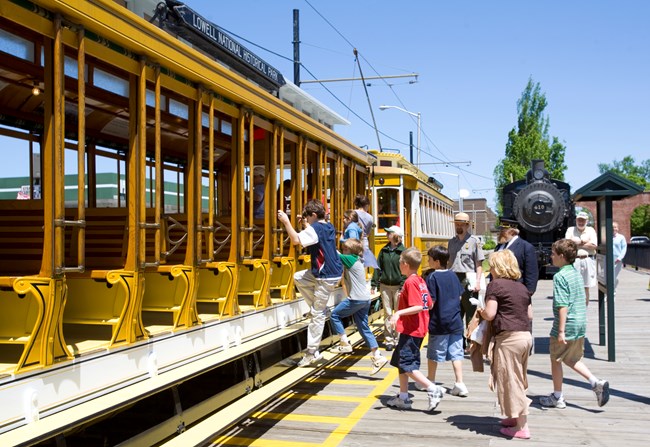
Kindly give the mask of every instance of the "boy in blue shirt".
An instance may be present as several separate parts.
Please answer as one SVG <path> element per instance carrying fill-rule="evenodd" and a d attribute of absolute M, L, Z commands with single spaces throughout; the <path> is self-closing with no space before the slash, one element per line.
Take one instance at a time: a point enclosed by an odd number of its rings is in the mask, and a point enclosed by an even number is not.
<path fill-rule="evenodd" d="M 291 241 L 295 245 L 301 244 L 311 256 L 311 269 L 302 270 L 294 274 L 295 285 L 310 308 L 311 320 L 308 326 L 307 339 L 307 349 L 302 359 L 298 362 L 297 366 L 301 367 L 310 365 L 320 358 L 319 348 L 326 319 L 327 305 L 330 294 L 339 283 L 343 272 L 343 267 L 336 248 L 336 232 L 334 226 L 325 220 L 325 208 L 319 200 L 310 200 L 305 206 L 301 217 L 305 223 L 305 229 L 299 233 L 294 229 L 287 214 L 283 210 L 278 210 L 278 219 L 285 227 Z"/>
<path fill-rule="evenodd" d="M 435 270 L 427 276 L 426 281 L 433 305 L 429 312 L 430 317 L 428 326 L 429 338 L 427 351 L 428 367 L 428 379 L 434 383 L 438 364 L 447 361 L 451 361 L 455 377 L 455 382 L 451 395 L 465 397 L 469 394 L 467 388 L 463 382 L 462 361 L 464 359 L 463 344 L 464 325 L 461 316 L 461 297 L 464 290 L 456 274 L 446 268 L 449 258 L 449 252 L 443 245 L 432 246 L 428 251 L 429 261 L 429 267 Z"/>

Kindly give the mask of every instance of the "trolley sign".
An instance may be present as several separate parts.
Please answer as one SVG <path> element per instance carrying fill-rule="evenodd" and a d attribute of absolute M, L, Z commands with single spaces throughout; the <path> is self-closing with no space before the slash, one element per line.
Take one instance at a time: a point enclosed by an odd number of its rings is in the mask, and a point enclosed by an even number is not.
<path fill-rule="evenodd" d="M 286 83 L 283 76 L 280 71 L 272 66 L 222 30 L 221 28 L 206 19 L 187 6 L 178 2 L 174 2 L 173 10 L 177 18 L 181 21 L 178 25 L 189 29 L 199 36 L 217 47 L 225 56 L 229 56 L 240 68 L 245 67 L 262 76 L 276 87 L 280 87 Z"/>

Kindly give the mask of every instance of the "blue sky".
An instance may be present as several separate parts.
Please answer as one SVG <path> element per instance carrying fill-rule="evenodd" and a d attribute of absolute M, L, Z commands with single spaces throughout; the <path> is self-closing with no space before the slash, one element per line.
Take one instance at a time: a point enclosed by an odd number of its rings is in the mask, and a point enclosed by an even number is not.
<path fill-rule="evenodd" d="M 410 85 L 407 78 L 370 81 L 369 95 L 383 147 L 399 149 L 408 157 L 408 132 L 417 137 L 415 118 L 397 110 L 378 110 L 381 104 L 398 106 L 422 116 L 422 161 L 424 171 L 460 173 L 460 188 L 472 191 L 470 197 L 484 197 L 493 204 L 495 195 L 492 172 L 498 160 L 503 158 L 508 133 L 517 123 L 516 103 L 530 77 L 540 84 L 548 102 L 546 113 L 550 119 L 550 136 L 557 136 L 566 146 L 566 179 L 575 190 L 599 175 L 597 163 L 610 163 L 630 154 L 639 163 L 650 155 L 650 2 L 639 0 L 523 1 L 519 0 L 475 1 L 431 1 L 289 0 L 216 3 L 211 0 L 186 0 L 186 4 L 219 26 L 290 59 L 292 55 L 292 10 L 300 9 L 301 62 L 319 79 L 359 77 L 352 49 L 356 46 L 361 56 L 361 68 L 365 76 L 419 73 L 418 82 Z M 374 129 L 362 121 L 373 122 L 361 81 L 324 84 L 338 99 L 318 84 L 303 84 L 303 88 L 352 123 L 336 130 L 357 145 L 379 146 Z M 292 62 L 251 46 L 253 50 L 293 80 Z M 444 192 L 457 199 L 458 179 L 441 173 L 437 178 L 446 185 Z M 471 165 L 424 165 L 424 163 L 470 161 Z M 314 79 L 302 69 L 302 80 Z"/>

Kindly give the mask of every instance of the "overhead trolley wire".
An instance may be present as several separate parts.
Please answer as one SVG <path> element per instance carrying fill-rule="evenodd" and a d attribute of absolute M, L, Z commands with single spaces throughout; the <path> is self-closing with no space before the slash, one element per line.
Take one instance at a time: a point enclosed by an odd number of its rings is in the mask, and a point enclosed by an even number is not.
<path fill-rule="evenodd" d="M 395 138 L 378 129 L 377 126 L 363 118 L 348 105 L 343 102 L 338 96 L 323 83 L 318 83 L 342 106 L 350 113 L 366 125 L 376 131 L 378 140 L 380 135 L 393 142 L 409 147 L 409 143 L 403 141 Z M 305 0 L 306 4 L 345 41 L 349 46 L 355 50 L 355 59 L 357 62 L 355 66 L 359 65 L 359 69 L 361 70 L 358 60 L 358 56 L 364 60 L 376 75 L 381 76 L 371 63 L 365 58 L 345 35 L 341 32 L 321 13 L 311 4 L 309 0 Z M 224 30 L 232 35 L 261 50 L 285 60 L 294 63 L 293 58 L 285 56 L 279 53 L 262 46 L 224 28 Z M 450 162 L 449 158 L 442 151 L 421 127 L 421 131 L 425 141 L 432 145 L 444 158 L 440 158 L 429 151 L 420 149 L 423 153 L 440 162 Z M 405 109 L 408 109 L 391 84 L 389 84 L 385 79 L 381 79 L 391 91 L 400 105 Z M 488 180 L 492 180 L 492 178 L 458 167 L 459 171 Z M 315 80 L 319 78 L 313 74 L 308 67 L 299 61 L 300 66 Z M 322 48 L 315 45 L 311 45 L 317 48 Z M 374 114 L 371 113 L 374 122 Z M 415 120 L 412 115 L 410 119 Z"/>

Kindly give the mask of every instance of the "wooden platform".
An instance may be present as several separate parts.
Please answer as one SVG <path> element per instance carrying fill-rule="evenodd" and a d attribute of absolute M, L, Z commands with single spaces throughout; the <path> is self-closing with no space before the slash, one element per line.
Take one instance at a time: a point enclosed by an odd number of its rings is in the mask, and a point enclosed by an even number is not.
<path fill-rule="evenodd" d="M 647 273 L 625 270 L 621 273 L 616 302 L 616 362 L 607 362 L 607 347 L 598 345 L 597 290 L 593 289 L 589 308 L 585 363 L 595 375 L 609 380 L 611 385 L 611 400 L 605 407 L 599 408 L 588 383 L 575 373 L 565 367 L 564 391 L 568 406 L 564 410 L 540 408 L 538 398 L 552 391 L 548 350 L 548 336 L 552 320 L 551 301 L 552 281 L 540 281 L 534 300 L 535 315 L 534 332 L 536 353 L 531 357 L 529 365 L 529 397 L 533 400 L 529 420 L 532 438 L 528 440 L 510 440 L 500 435 L 495 395 L 487 389 L 488 373 L 473 373 L 468 359 L 464 364 L 465 382 L 471 394 L 466 399 L 447 394 L 435 413 L 425 413 L 427 396 L 410 385 L 415 408 L 408 412 L 385 407 L 383 403 L 398 391 L 397 370 L 389 365 L 374 377 L 369 375 L 370 365 L 366 347 L 358 346 L 353 355 L 341 357 L 339 361 L 324 368 L 277 400 L 258 410 L 248 419 L 214 441 L 213 445 L 280 446 L 343 446 L 394 447 L 398 445 L 419 446 L 501 446 L 517 444 L 532 446 L 647 446 L 650 433 L 650 342 L 646 339 L 650 332 L 650 295 Z M 437 379 L 449 390 L 454 385 L 450 363 L 439 366 Z"/>

